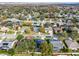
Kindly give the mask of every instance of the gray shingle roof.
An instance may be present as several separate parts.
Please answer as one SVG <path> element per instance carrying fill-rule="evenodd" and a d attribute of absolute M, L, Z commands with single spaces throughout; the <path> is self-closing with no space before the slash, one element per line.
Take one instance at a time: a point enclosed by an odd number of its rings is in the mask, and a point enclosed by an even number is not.
<path fill-rule="evenodd" d="M 79 49 L 79 45 L 76 41 L 72 40 L 65 40 L 66 45 L 67 43 L 68 48 L 72 49 L 73 50 L 77 50 L 78 47 Z"/>

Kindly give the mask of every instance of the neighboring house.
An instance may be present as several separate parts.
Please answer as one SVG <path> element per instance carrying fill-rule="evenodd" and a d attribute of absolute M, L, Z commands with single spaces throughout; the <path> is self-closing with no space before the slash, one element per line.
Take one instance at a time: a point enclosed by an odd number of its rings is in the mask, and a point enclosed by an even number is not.
<path fill-rule="evenodd" d="M 79 29 L 77 29 L 77 30 L 79 34 Z"/>
<path fill-rule="evenodd" d="M 18 30 L 21 29 L 21 26 L 17 24 L 14 24 L 13 27 L 14 30 Z"/>
<path fill-rule="evenodd" d="M 4 40 L 0 40 L 0 45 L 1 47 L 1 42 Z"/>
<path fill-rule="evenodd" d="M 53 50 L 56 51 L 60 51 L 61 48 L 62 50 L 64 46 L 62 42 L 63 41 L 58 40 L 57 38 L 53 38 L 53 40 L 50 40 L 50 43 L 53 44 Z"/>
<path fill-rule="evenodd" d="M 1 31 L 5 32 L 9 31 L 9 28 L 4 26 L 2 28 L 1 26 Z"/>
<path fill-rule="evenodd" d="M 54 37 L 50 35 L 46 35 L 45 38 L 48 39 L 52 39 Z"/>
<path fill-rule="evenodd" d="M 32 19 L 33 16 L 30 14 L 28 14 L 27 17 L 28 19 Z"/>
<path fill-rule="evenodd" d="M 62 19 L 59 19 L 57 22 L 60 26 L 63 25 Z"/>
<path fill-rule="evenodd" d="M 8 50 L 12 48 L 13 48 L 17 41 L 18 40 L 4 40 L 0 42 L 0 49 L 4 50 Z"/>
<path fill-rule="evenodd" d="M 75 50 L 79 49 L 79 44 L 74 40 L 73 40 L 67 39 L 69 40 L 65 40 L 65 42 L 68 48 L 74 50 Z"/>
<path fill-rule="evenodd" d="M 45 28 L 45 32 L 48 33 L 49 32 L 49 28 Z"/>
<path fill-rule="evenodd" d="M 41 36 L 37 35 L 32 36 L 35 38 L 33 39 L 41 39 Z"/>
<path fill-rule="evenodd" d="M 25 36 L 25 39 L 30 40 L 31 40 L 35 37 L 28 35 L 30 36 Z"/>
<path fill-rule="evenodd" d="M 45 28 L 45 32 L 50 35 L 53 35 L 53 31 L 51 27 L 47 28 Z"/>
<path fill-rule="evenodd" d="M 6 39 L 4 38 L 11 39 L 16 39 L 16 33 L 12 34 L 1 33 L 0 36 L 1 38 Z"/>
<path fill-rule="evenodd" d="M 33 24 L 33 28 L 34 32 L 39 32 L 40 28 L 40 23 L 38 22 L 33 22 L 32 26 Z"/>
<path fill-rule="evenodd" d="M 14 18 L 8 18 L 7 21 L 10 21 L 15 23 L 18 22 L 16 23 L 20 22 L 18 23 L 22 22 L 18 19 Z"/>
<path fill-rule="evenodd" d="M 58 28 L 56 23 L 55 26 L 54 24 L 52 28 L 54 32 L 62 32 L 62 29 L 59 24 Z"/>
<path fill-rule="evenodd" d="M 66 21 L 66 25 L 69 26 L 73 26 L 74 25 L 72 21 L 70 20 L 72 19 L 70 19 Z"/>
<path fill-rule="evenodd" d="M 3 35 L 7 38 L 14 39 L 16 39 L 16 35 L 17 36 L 14 32 L 14 34 L 7 34 Z"/>

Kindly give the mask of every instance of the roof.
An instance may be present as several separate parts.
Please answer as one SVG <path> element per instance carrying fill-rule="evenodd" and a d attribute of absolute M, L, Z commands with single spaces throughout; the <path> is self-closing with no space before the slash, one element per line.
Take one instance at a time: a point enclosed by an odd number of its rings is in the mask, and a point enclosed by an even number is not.
<path fill-rule="evenodd" d="M 10 29 L 7 27 L 3 27 L 5 26 L 1 27 L 1 31 L 5 31 Z"/>
<path fill-rule="evenodd" d="M 0 34 L 0 37 L 5 38 L 16 38 L 16 35 L 14 34 L 8 34 L 2 33 L 4 34 Z"/>
<path fill-rule="evenodd" d="M 6 20 L 10 21 L 15 22 L 20 22 L 20 20 L 15 18 L 9 18 Z"/>
<path fill-rule="evenodd" d="M 0 44 L 0 49 L 8 49 L 13 48 L 13 47 L 16 41 L 17 43 L 17 40 L 3 40 Z"/>
<path fill-rule="evenodd" d="M 0 44 L 2 41 L 4 40 L 0 40 Z"/>
<path fill-rule="evenodd" d="M 54 35 L 53 39 L 56 40 L 58 40 L 58 36 L 56 35 Z"/>
<path fill-rule="evenodd" d="M 72 40 L 65 40 L 66 43 L 68 47 L 69 48 L 73 50 L 75 49 L 75 51 L 78 47 L 79 49 L 79 45 L 76 41 Z"/>
<path fill-rule="evenodd" d="M 33 38 L 33 36 L 26 36 L 26 38 L 32 40 Z"/>
<path fill-rule="evenodd" d="M 38 44 L 44 43 L 43 42 L 45 41 L 43 40 L 38 39 L 34 41 Z"/>
<path fill-rule="evenodd" d="M 49 43 L 53 44 L 54 50 L 58 50 L 57 51 L 63 48 L 63 44 L 62 41 L 58 40 L 53 40 L 55 39 L 49 41 L 51 42 Z"/>
<path fill-rule="evenodd" d="M 35 26 L 40 26 L 40 22 L 32 22 L 32 25 Z"/>

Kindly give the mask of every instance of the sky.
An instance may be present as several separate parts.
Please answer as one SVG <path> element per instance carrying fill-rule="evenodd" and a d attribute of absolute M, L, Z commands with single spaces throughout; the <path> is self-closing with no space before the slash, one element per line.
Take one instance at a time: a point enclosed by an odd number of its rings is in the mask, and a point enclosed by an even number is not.
<path fill-rule="evenodd" d="M 0 2 L 79 2 L 79 0 L 0 0 Z"/>

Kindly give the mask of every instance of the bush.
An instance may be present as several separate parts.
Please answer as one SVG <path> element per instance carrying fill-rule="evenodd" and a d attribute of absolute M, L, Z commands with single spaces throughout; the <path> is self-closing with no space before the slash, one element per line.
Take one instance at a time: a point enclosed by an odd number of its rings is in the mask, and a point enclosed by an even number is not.
<path fill-rule="evenodd" d="M 15 54 L 15 53 L 14 49 L 10 49 L 6 52 L 9 52 L 7 53 L 11 55 L 11 56 Z"/>
<path fill-rule="evenodd" d="M 20 34 L 15 38 L 20 41 L 20 40 L 24 38 L 24 36 Z"/>
<path fill-rule="evenodd" d="M 11 34 L 15 33 L 13 32 L 15 31 L 11 31 L 11 30 L 6 33 Z"/>

